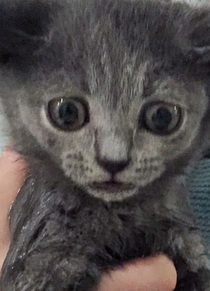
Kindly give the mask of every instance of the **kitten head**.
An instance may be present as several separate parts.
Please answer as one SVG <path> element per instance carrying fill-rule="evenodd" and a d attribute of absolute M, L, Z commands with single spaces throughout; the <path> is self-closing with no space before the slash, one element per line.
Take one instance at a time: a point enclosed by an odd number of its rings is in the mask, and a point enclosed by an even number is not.
<path fill-rule="evenodd" d="M 209 135 L 209 103 L 206 91 L 208 80 L 208 65 L 210 57 L 210 41 L 209 37 L 210 9 L 195 9 L 183 3 L 169 3 L 169 1 L 145 0 L 137 1 L 99 0 L 77 1 L 79 0 L 39 1 L 31 0 L 24 3 L 18 0 L 12 6 L 4 1 L 0 1 L 0 24 L 3 29 L 0 33 L 1 83 L 1 98 L 5 113 L 10 124 L 10 131 L 15 146 L 22 154 L 46 159 L 50 156 L 69 178 L 93 196 L 107 200 L 121 200 L 136 194 L 162 177 L 180 175 L 194 158 L 198 156 L 206 148 Z"/>

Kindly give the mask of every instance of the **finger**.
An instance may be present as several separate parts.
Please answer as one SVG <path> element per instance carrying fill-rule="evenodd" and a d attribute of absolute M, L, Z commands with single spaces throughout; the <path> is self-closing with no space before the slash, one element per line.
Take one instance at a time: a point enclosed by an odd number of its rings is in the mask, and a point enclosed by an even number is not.
<path fill-rule="evenodd" d="M 25 162 L 21 160 L 17 153 L 8 148 L 4 150 L 4 151 L 0 159 L 0 270 L 9 246 L 9 231 L 8 216 L 11 205 L 15 198 L 24 180 L 26 166 Z"/>
<path fill-rule="evenodd" d="M 120 269 L 116 269 L 108 274 L 103 275 L 98 288 L 97 291 L 119 291 L 117 290 L 124 291 L 170 291 L 174 290 L 176 285 L 177 275 L 175 268 L 173 264 L 167 257 L 163 255 L 157 256 L 141 260 L 131 263 Z"/>

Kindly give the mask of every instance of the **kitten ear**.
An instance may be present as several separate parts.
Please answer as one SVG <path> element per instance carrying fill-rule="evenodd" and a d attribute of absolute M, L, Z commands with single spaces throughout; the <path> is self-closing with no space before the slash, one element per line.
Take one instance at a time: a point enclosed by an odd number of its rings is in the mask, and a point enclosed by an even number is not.
<path fill-rule="evenodd" d="M 31 0 L 27 1 L 17 0 L 13 1 L 9 0 L 0 0 L 0 63 L 6 63 L 10 58 L 17 60 L 34 54 L 34 53 L 40 46 L 43 41 L 43 38 L 47 31 L 48 25 L 50 21 L 50 5 L 47 4 L 47 1 L 37 1 Z"/>
<path fill-rule="evenodd" d="M 190 21 L 187 25 L 188 29 L 189 27 L 187 39 L 188 41 L 188 51 L 187 55 L 190 61 L 194 62 L 200 65 L 204 64 L 202 65 L 210 64 L 210 7 L 206 8 L 207 7 L 199 8 L 200 7 L 196 8 L 195 14 L 190 17 Z"/>

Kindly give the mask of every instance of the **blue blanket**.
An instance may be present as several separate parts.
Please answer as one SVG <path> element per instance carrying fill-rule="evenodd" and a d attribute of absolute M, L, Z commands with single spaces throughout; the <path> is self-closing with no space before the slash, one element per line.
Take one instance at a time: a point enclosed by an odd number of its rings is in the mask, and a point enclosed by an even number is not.
<path fill-rule="evenodd" d="M 203 159 L 191 174 L 189 178 L 189 184 L 191 196 L 191 202 L 197 218 L 197 221 L 202 231 L 207 243 L 210 245 L 210 159 Z"/>

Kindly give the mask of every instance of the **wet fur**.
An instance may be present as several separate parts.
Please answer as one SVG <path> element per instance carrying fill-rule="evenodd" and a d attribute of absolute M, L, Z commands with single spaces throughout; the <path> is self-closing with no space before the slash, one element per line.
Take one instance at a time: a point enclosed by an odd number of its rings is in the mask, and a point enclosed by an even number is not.
<path fill-rule="evenodd" d="M 101 274 L 132 259 L 140 258 L 159 252 L 164 252 L 174 261 L 178 274 L 177 291 L 210 291 L 209 263 L 206 256 L 206 250 L 190 209 L 185 175 L 209 147 L 210 133 L 209 78 L 210 8 L 178 2 L 143 0 L 135 1 L 101 0 L 58 0 L 46 1 L 42 0 L 12 1 L 0 0 L 0 58 L 1 62 L 0 79 L 0 96 L 4 113 L 7 120 L 7 131 L 14 147 L 28 162 L 28 176 L 12 207 L 10 215 L 11 246 L 3 267 L 1 279 L 1 291 L 69 290 L 88 291 L 96 287 Z M 150 98 L 178 103 L 186 109 L 186 123 L 179 132 L 167 137 L 158 137 L 136 127 L 140 109 Z M 74 95 L 84 95 L 89 103 L 91 115 L 90 125 L 80 131 L 65 133 L 56 130 L 47 120 L 43 105 L 54 97 Z M 96 159 L 98 155 L 115 160 L 129 157 L 132 163 L 117 176 L 120 180 L 136 183 L 135 192 L 110 194 L 90 191 L 87 184 L 95 179 L 102 180 L 107 174 Z M 201 53 L 195 48 L 208 48 Z"/>

